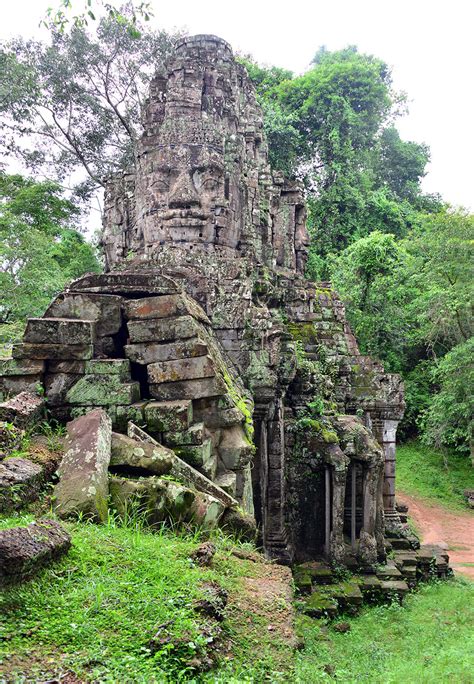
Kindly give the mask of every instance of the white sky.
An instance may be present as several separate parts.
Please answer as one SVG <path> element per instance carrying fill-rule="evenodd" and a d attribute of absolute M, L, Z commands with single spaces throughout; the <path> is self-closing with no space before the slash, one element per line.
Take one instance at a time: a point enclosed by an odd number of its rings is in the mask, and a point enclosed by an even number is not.
<path fill-rule="evenodd" d="M 260 62 L 285 67 L 297 72 L 304 71 L 319 46 L 326 45 L 329 50 L 339 49 L 351 44 L 386 61 L 393 69 L 394 87 L 408 92 L 410 113 L 396 124 L 405 139 L 428 143 L 433 158 L 423 185 L 427 192 L 441 192 L 445 200 L 474 210 L 474 195 L 472 187 L 471 164 L 474 157 L 474 123 L 473 50 L 474 0 L 260 0 L 152 0 L 154 11 L 153 24 L 166 29 L 185 28 L 190 33 L 214 33 L 230 42 L 234 50 L 250 53 Z M 0 0 L 0 40 L 19 34 L 30 37 L 41 35 L 38 24 L 47 7 L 58 5 L 58 0 Z M 81 10 L 84 0 L 73 0 L 74 6 Z"/>

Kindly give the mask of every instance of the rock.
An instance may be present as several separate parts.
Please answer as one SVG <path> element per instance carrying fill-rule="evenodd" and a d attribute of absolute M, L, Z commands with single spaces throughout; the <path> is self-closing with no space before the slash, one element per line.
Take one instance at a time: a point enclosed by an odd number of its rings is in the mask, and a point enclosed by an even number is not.
<path fill-rule="evenodd" d="M 191 424 L 193 419 L 193 409 L 191 400 L 182 401 L 159 402 L 149 402 L 145 408 L 145 421 L 150 432 L 159 433 L 179 433 L 187 430 Z"/>
<path fill-rule="evenodd" d="M 204 356 L 208 354 L 208 346 L 197 337 L 195 338 L 169 343 L 158 344 L 154 343 L 139 343 L 126 345 L 124 348 L 125 355 L 133 362 L 146 365 L 151 363 L 171 360 Z"/>
<path fill-rule="evenodd" d="M 9 398 L 24 392 L 32 394 L 36 394 L 38 390 L 40 390 L 43 377 L 42 375 L 26 375 L 22 376 L 18 375 L 8 375 L 0 377 L 0 400 L 6 400 Z"/>
<path fill-rule="evenodd" d="M 212 564 L 212 560 L 216 552 L 216 546 L 210 542 L 204 542 L 198 546 L 198 548 L 191 553 L 190 558 L 198 565 L 203 567 L 207 567 Z"/>
<path fill-rule="evenodd" d="M 179 381 L 202 378 L 214 377 L 216 373 L 212 359 L 206 356 L 153 363 L 147 366 L 148 379 L 151 384 Z"/>
<path fill-rule="evenodd" d="M 36 499 L 44 480 L 42 468 L 29 460 L 21 458 L 9 458 L 0 463 L 0 512 L 5 512 L 17 509 L 23 505 Z"/>
<path fill-rule="evenodd" d="M 73 292 L 59 294 L 45 312 L 45 317 L 52 317 L 95 321 L 95 335 L 101 337 L 116 334 L 120 329 L 122 319 L 121 310 L 122 298 L 114 295 Z"/>
<path fill-rule="evenodd" d="M 31 428 L 44 417 L 44 408 L 45 406 L 44 399 L 28 392 L 22 392 L 16 396 L 0 404 L 0 421 L 12 423 L 18 428 L 23 429 Z"/>
<path fill-rule="evenodd" d="M 111 454 L 111 420 L 103 409 L 95 409 L 87 414 L 75 419 L 67 425 L 68 439 L 68 449 L 58 469 L 59 482 L 54 489 L 55 501 L 55 509 L 60 518 L 81 515 L 104 522 L 107 518 L 108 478 L 108 470 Z"/>
<path fill-rule="evenodd" d="M 131 380 L 130 371 L 130 361 L 125 359 L 117 359 L 92 359 L 85 362 L 84 373 L 87 375 L 111 375 L 116 376 L 122 382 L 128 382 Z"/>
<path fill-rule="evenodd" d="M 202 529 L 209 530 L 217 527 L 225 509 L 224 505 L 217 499 L 209 495 L 202 492 L 197 492 L 191 508 L 191 519 L 194 524 Z"/>
<path fill-rule="evenodd" d="M 239 539 L 239 540 L 254 543 L 256 540 L 258 531 L 254 517 L 234 507 L 225 510 L 224 514 L 220 520 L 219 525 L 223 530 Z"/>
<path fill-rule="evenodd" d="M 183 339 L 196 337 L 199 331 L 197 324 L 193 317 L 188 315 L 169 319 L 130 320 L 127 325 L 131 342 L 134 343 L 151 342 L 155 343 L 160 342 L 172 342 L 177 339 Z"/>
<path fill-rule="evenodd" d="M 40 344 L 47 340 L 49 344 L 86 345 L 92 344 L 94 340 L 94 324 L 90 321 L 72 319 L 54 318 L 30 318 L 27 323 L 26 330 L 23 338 L 25 343 Z"/>
<path fill-rule="evenodd" d="M 0 360 L 0 376 L 24 376 L 33 375 L 37 376 L 42 374 L 44 370 L 44 361 L 33 359 L 18 359 L 10 358 L 8 359 Z"/>
<path fill-rule="evenodd" d="M 338 623 L 333 626 L 334 631 L 338 632 L 339 633 L 346 633 L 350 631 L 351 631 L 351 627 L 350 623 L 344 622 L 340 622 L 342 623 Z"/>
<path fill-rule="evenodd" d="M 13 345 L 12 352 L 13 357 L 17 359 L 34 359 L 57 360 L 81 360 L 93 358 L 93 344 L 70 344 L 30 343 L 18 343 Z"/>
<path fill-rule="evenodd" d="M 463 493 L 468 505 L 470 508 L 474 508 L 474 489 L 465 489 Z"/>
<path fill-rule="evenodd" d="M 152 526 L 165 521 L 176 523 L 192 520 L 195 493 L 188 488 L 177 483 L 166 481 L 154 476 L 135 479 L 110 475 L 110 495 L 112 505 L 122 518 L 129 517 L 135 514 L 145 517 L 147 523 Z"/>
<path fill-rule="evenodd" d="M 213 397 L 222 395 L 226 393 L 227 389 L 222 379 L 217 376 L 210 378 L 198 379 L 183 381 L 169 382 L 158 384 L 149 384 L 150 395 L 159 400 L 164 401 L 183 399 L 197 399 L 205 397 Z"/>
<path fill-rule="evenodd" d="M 221 437 L 218 448 L 220 457 L 225 467 L 230 470 L 239 470 L 246 466 L 251 460 L 255 451 L 255 447 L 246 436 L 242 425 L 236 425 L 222 430 Z"/>
<path fill-rule="evenodd" d="M 128 405 L 137 402 L 140 398 L 140 388 L 138 382 L 123 382 L 118 375 L 85 375 L 78 380 L 68 391 L 66 395 L 66 401 L 73 405 L 99 406 L 122 405 Z"/>
<path fill-rule="evenodd" d="M 0 421 L 0 461 L 8 454 L 12 451 L 18 449 L 19 446 L 24 435 L 24 431 L 18 428 L 10 422 Z"/>
<path fill-rule="evenodd" d="M 197 600 L 194 604 L 195 610 L 209 618 L 210 618 L 219 622 L 224 620 L 225 616 L 225 610 L 228 598 L 228 594 L 226 590 L 221 587 L 215 582 L 207 582 L 202 585 L 202 590 L 204 595 L 202 599 Z"/>
<path fill-rule="evenodd" d="M 144 470 L 144 474 L 162 475 L 169 473 L 172 468 L 174 457 L 173 452 L 166 448 L 161 446 L 157 446 L 144 442 L 139 442 L 125 435 L 112 432 L 110 468 L 112 472 L 119 473 L 121 469 L 127 472 L 127 465 L 130 473 L 134 472 L 138 476 L 140 470 Z"/>
<path fill-rule="evenodd" d="M 30 524 L 26 527 L 18 527 L 0 530 L 0 585 L 6 585 L 28 579 L 42 568 L 66 553 L 69 549 L 71 544 L 70 535 L 54 520 L 41 520 Z"/>

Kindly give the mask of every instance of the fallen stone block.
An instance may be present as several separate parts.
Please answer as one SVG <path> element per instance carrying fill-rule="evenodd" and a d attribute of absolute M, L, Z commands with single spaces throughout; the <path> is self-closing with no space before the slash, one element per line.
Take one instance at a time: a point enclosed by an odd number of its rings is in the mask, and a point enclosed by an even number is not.
<path fill-rule="evenodd" d="M 150 384 L 149 389 L 151 396 L 159 400 L 163 401 L 183 399 L 196 399 L 206 397 L 222 396 L 227 390 L 225 383 L 219 376 L 210 378 L 196 379 L 184 381 L 169 382 L 158 384 Z"/>
<path fill-rule="evenodd" d="M 208 346 L 198 338 L 192 338 L 176 342 L 159 344 L 147 343 L 130 344 L 125 346 L 125 355 L 133 362 L 145 365 L 153 363 L 178 359 L 205 356 L 208 352 Z"/>
<path fill-rule="evenodd" d="M 166 319 L 134 320 L 130 320 L 127 325 L 130 339 L 132 343 L 151 342 L 165 342 L 196 337 L 200 328 L 193 317 L 187 315 L 179 317 Z"/>
<path fill-rule="evenodd" d="M 126 432 L 129 421 L 143 425 L 145 421 L 144 414 L 145 416 L 145 408 L 148 402 L 145 400 L 128 405 L 118 405 L 115 407 L 108 407 L 114 409 L 114 415 L 111 415 L 113 427 L 122 432 Z"/>
<path fill-rule="evenodd" d="M 105 521 L 107 517 L 108 477 L 108 470 L 111 454 L 111 419 L 103 409 L 96 409 L 72 421 L 67 427 L 68 434 L 67 451 L 58 469 L 59 482 L 55 488 L 55 510 L 62 517 L 75 516 L 81 514 L 87 517 L 101 521 Z"/>
<path fill-rule="evenodd" d="M 219 522 L 219 527 L 225 531 L 235 536 L 240 540 L 254 543 L 256 541 L 258 529 L 254 517 L 234 507 L 225 510 Z"/>
<path fill-rule="evenodd" d="M 190 510 L 192 522 L 197 526 L 207 530 L 213 529 L 217 527 L 222 516 L 225 510 L 225 508 L 222 502 L 208 494 L 201 492 L 197 492 Z"/>
<path fill-rule="evenodd" d="M 163 480 L 155 476 L 134 479 L 110 474 L 110 481 L 109 485 L 111 504 L 120 516 L 124 519 L 133 515 L 145 517 L 147 524 L 154 525 L 164 521 L 181 522 L 190 518 L 190 512 L 196 494 L 186 487 L 179 484 Z"/>
<path fill-rule="evenodd" d="M 120 381 L 127 382 L 131 380 L 130 369 L 130 361 L 127 359 L 92 359 L 85 362 L 85 369 L 84 371 L 86 375 L 113 375 L 118 377 Z"/>
<path fill-rule="evenodd" d="M 29 318 L 27 324 L 23 339 L 25 343 L 44 343 L 46 340 L 48 344 L 92 344 L 94 339 L 94 325 L 91 321 L 71 319 L 55 318 Z"/>
<path fill-rule="evenodd" d="M 232 496 L 235 497 L 236 491 L 236 481 L 237 477 L 234 472 L 225 472 L 227 473 L 222 473 L 216 477 L 215 482 L 219 487 Z"/>
<path fill-rule="evenodd" d="M 189 359 L 184 359 L 153 363 L 147 366 L 148 379 L 149 383 L 154 384 L 212 377 L 216 375 L 214 364 L 211 358 L 207 356 L 202 356 Z"/>
<path fill-rule="evenodd" d="M 59 294 L 45 312 L 45 317 L 89 320 L 95 322 L 95 334 L 99 337 L 114 335 L 119 331 L 122 320 L 121 308 L 122 298 L 118 296 L 107 294 L 81 293 L 70 292 Z"/>
<path fill-rule="evenodd" d="M 44 380 L 45 391 L 48 402 L 48 406 L 53 406 L 64 405 L 67 401 L 67 395 L 69 391 L 78 380 L 82 377 L 80 374 L 62 373 L 47 373 Z"/>
<path fill-rule="evenodd" d="M 24 435 L 24 430 L 18 428 L 10 422 L 0 421 L 0 461 L 4 459 L 6 455 L 20 447 L 22 439 Z"/>
<path fill-rule="evenodd" d="M 71 404 L 99 406 L 118 405 L 128 405 L 137 402 L 140 398 L 140 388 L 138 382 L 122 382 L 119 376 L 115 375 L 85 375 L 76 382 L 66 394 L 66 402 Z"/>
<path fill-rule="evenodd" d="M 0 376 L 26 376 L 30 375 L 39 376 L 44 372 L 44 361 L 32 359 L 18 359 L 10 358 L 8 359 L 0 360 Z"/>
<path fill-rule="evenodd" d="M 166 432 L 173 433 L 179 433 L 187 430 L 193 421 L 192 403 L 189 399 L 185 401 L 153 402 L 149 402 L 145 408 L 145 421 L 149 430 L 155 433 L 162 433 Z"/>
<path fill-rule="evenodd" d="M 46 343 L 42 344 L 38 343 L 19 343 L 13 345 L 12 356 L 18 359 L 36 359 L 59 360 L 81 360 L 93 358 L 93 344 L 54 344 Z"/>
<path fill-rule="evenodd" d="M 171 475 L 180 481 L 200 491 L 207 493 L 221 501 L 225 507 L 238 507 L 238 501 L 222 489 L 214 482 L 182 460 L 175 454 Z M 128 435 L 142 442 L 147 442 L 157 445 L 158 443 L 142 429 L 133 423 L 129 423 L 128 430 Z"/>
<path fill-rule="evenodd" d="M 20 394 L 0 404 L 0 421 L 13 423 L 17 427 L 23 429 L 31 428 L 33 426 L 44 417 L 44 411 L 45 403 L 42 398 L 34 394 L 27 392 L 21 392 Z"/>
<path fill-rule="evenodd" d="M 190 445 L 177 447 L 173 450 L 180 458 L 193 467 L 205 470 L 206 472 L 209 467 L 209 463 L 212 459 L 212 443 L 211 439 L 207 439 L 203 444 L 194 446 Z M 210 479 L 214 479 L 212 476 Z"/>
<path fill-rule="evenodd" d="M 43 568 L 66 553 L 71 545 L 70 535 L 54 520 L 42 520 L 30 524 L 26 527 L 18 527 L 0 530 L 0 585 L 5 585 L 26 580 Z"/>
<path fill-rule="evenodd" d="M 117 433 L 112 433 L 111 448 L 111 456 L 109 470 L 117 474 L 124 471 L 140 476 L 140 471 L 143 471 L 142 475 L 159 475 L 168 474 L 172 468 L 174 457 L 173 452 L 162 446 L 138 441 L 125 435 Z"/>
<path fill-rule="evenodd" d="M 0 463 L 0 512 L 5 512 L 19 509 L 21 506 L 38 498 L 39 493 L 44 480 L 43 473 L 43 468 L 27 459 L 19 458 L 14 458 L 7 459 Z"/>

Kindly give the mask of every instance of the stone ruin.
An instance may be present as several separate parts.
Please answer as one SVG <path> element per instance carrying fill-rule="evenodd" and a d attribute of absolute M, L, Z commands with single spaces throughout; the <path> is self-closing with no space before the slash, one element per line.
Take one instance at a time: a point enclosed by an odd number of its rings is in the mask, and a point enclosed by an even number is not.
<path fill-rule="evenodd" d="M 218 37 L 203 35 L 180 39 L 165 72 L 154 77 L 144 112 L 144 133 L 137 147 L 135 168 L 108 180 L 102 241 L 105 257 L 105 274 L 89 274 L 75 281 L 52 302 L 42 318 L 29 319 L 22 342 L 13 346 L 13 358 L 1 363 L 0 389 L 5 398 L 43 386 L 49 415 L 63 423 L 101 407 L 109 416 L 117 444 L 124 432 L 171 454 L 168 471 L 183 482 L 221 502 L 216 520 L 231 508 L 254 518 L 266 556 L 284 563 L 300 563 L 320 559 L 369 567 L 385 558 L 384 532 L 400 526 L 395 504 L 395 435 L 405 405 L 400 377 L 385 373 L 380 363 L 361 354 L 346 319 L 343 305 L 328 283 L 315 284 L 304 277 L 308 246 L 303 195 L 297 184 L 270 168 L 261 111 L 245 68 L 236 61 L 229 45 Z M 109 474 L 121 502 L 150 476 L 151 455 L 144 470 L 126 458 L 127 469 Z M 6 401 L 0 413 L 10 410 Z"/>

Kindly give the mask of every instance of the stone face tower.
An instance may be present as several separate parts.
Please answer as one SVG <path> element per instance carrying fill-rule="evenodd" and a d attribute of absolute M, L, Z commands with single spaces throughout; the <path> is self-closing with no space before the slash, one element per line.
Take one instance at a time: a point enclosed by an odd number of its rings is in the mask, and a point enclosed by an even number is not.
<path fill-rule="evenodd" d="M 95 406 L 106 406 L 118 430 L 132 419 L 237 500 L 257 520 L 266 554 L 286 563 L 324 556 L 341 563 L 355 558 L 364 566 L 384 558 L 384 524 L 396 520 L 394 497 L 394 445 L 397 422 L 403 415 L 403 391 L 398 377 L 386 374 L 381 365 L 362 355 L 345 319 L 344 307 L 327 283 L 317 285 L 304 278 L 308 242 L 303 198 L 297 186 L 269 168 L 261 111 L 245 69 L 235 61 L 229 44 L 213 36 L 196 36 L 180 40 L 165 73 L 154 78 L 144 114 L 144 133 L 137 148 L 135 170 L 111 178 L 107 187 L 103 240 L 107 274 L 83 277 L 52 303 L 43 319 L 30 320 L 23 344 L 16 346 L 2 386 L 14 392 L 28 387 L 28 368 L 36 370 L 31 383 L 43 380 L 52 412 L 62 420 Z"/>

